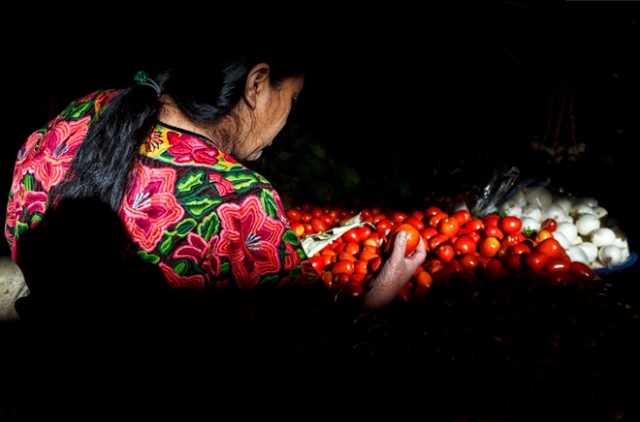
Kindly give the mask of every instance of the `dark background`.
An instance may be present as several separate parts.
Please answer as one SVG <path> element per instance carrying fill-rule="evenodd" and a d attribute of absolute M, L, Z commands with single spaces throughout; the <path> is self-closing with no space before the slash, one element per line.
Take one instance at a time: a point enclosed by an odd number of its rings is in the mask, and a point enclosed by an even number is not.
<path fill-rule="evenodd" d="M 289 126 L 259 165 L 278 188 L 301 198 L 318 187 L 313 183 L 287 191 L 287 180 L 300 176 L 268 166 L 278 152 L 289 147 L 291 139 L 305 137 L 323 148 L 331 163 L 355 168 L 361 180 L 351 191 L 334 191 L 331 197 L 373 194 L 414 204 L 470 186 L 483 187 L 495 169 L 503 164 L 519 166 L 524 177 L 551 178 L 577 195 L 589 195 L 598 198 L 632 230 L 638 230 L 627 199 L 632 195 L 638 174 L 633 145 L 638 139 L 640 60 L 638 41 L 638 2 L 558 2 L 552 5 L 531 1 L 504 1 L 475 6 L 381 8 L 348 13 L 338 8 L 313 9 L 275 18 L 265 15 L 255 28 L 240 13 L 206 17 L 193 10 L 165 14 L 101 13 L 82 19 L 55 18 L 42 10 L 25 15 L 26 22 L 15 30 L 4 28 L 5 102 L 7 109 L 0 167 L 0 197 L 7 197 L 14 157 L 22 142 L 70 101 L 94 89 L 131 85 L 133 74 L 147 64 L 151 54 L 166 54 L 167 60 L 188 58 L 190 30 L 200 24 L 216 42 L 227 43 L 235 38 L 250 37 L 262 43 L 261 30 L 283 33 L 294 49 L 307 48 L 317 53 L 317 63 L 308 75 L 301 100 L 292 113 Z M 578 161 L 548 164 L 547 157 L 531 150 L 531 141 L 543 138 L 550 125 L 567 124 L 569 117 L 549 108 L 554 95 L 567 91 L 567 83 L 571 83 L 576 140 L 588 148 Z M 206 51 L 193 57 L 194 65 L 206 66 Z M 567 144 L 573 142 L 569 131 L 563 128 L 558 141 Z M 298 161 L 313 161 L 301 153 Z"/>

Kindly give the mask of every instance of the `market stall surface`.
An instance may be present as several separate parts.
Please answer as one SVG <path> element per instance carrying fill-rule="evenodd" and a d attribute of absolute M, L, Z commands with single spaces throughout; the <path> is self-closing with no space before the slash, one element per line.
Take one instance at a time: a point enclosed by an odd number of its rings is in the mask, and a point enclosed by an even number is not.
<path fill-rule="evenodd" d="M 368 315 L 345 315 L 301 330 L 280 311 L 249 329 L 229 326 L 224 330 L 199 323 L 150 335 L 139 325 L 99 331 L 86 325 L 44 330 L 25 329 L 20 320 L 3 322 L 0 351 L 4 365 L 0 385 L 0 420 L 27 420 L 56 415 L 68 419 L 101 416 L 173 417 L 220 416 L 232 412 L 238 416 L 277 416 L 284 418 L 364 417 L 386 415 L 404 416 L 417 415 L 426 420 L 459 421 L 538 421 L 543 420 L 620 421 L 640 420 L 640 360 L 640 291 L 638 264 L 588 285 L 555 285 L 514 282 L 441 283 L 433 288 L 421 303 L 397 304 L 385 312 Z M 167 314 L 182 311 L 167 308 Z"/>

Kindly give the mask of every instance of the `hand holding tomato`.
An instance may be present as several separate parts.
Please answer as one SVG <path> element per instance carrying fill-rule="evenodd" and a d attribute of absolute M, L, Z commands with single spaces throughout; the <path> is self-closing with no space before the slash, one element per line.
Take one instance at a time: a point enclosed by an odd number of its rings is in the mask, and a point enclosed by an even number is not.
<path fill-rule="evenodd" d="M 394 298 L 397 293 L 411 278 L 426 258 L 427 254 L 423 239 L 418 234 L 418 241 L 412 253 L 405 255 L 405 251 L 407 249 L 408 232 L 400 229 L 394 237 L 393 245 L 391 249 L 391 254 L 380 269 L 379 273 L 373 278 L 369 284 L 370 289 L 364 298 L 362 303 L 364 307 L 373 310 L 385 308 Z"/>
<path fill-rule="evenodd" d="M 385 252 L 388 253 L 392 250 L 396 238 L 400 231 L 405 232 L 406 236 L 406 242 L 405 256 L 407 256 L 413 252 L 416 248 L 418 244 L 421 239 L 420 233 L 418 229 L 412 225 L 408 223 L 400 223 L 393 226 L 393 227 L 389 234 L 387 243 L 385 248 Z"/>

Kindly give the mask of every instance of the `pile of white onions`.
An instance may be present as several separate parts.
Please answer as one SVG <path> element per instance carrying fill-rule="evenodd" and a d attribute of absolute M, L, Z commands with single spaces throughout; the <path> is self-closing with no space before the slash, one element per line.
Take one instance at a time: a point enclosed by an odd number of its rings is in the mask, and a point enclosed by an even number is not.
<path fill-rule="evenodd" d="M 620 265 L 630 258 L 630 252 L 628 242 L 625 234 L 620 228 L 615 220 L 609 216 L 607 210 L 598 204 L 597 199 L 590 197 L 575 197 L 567 194 L 555 193 L 543 186 L 520 187 L 516 193 L 499 205 L 498 210 L 508 215 L 519 217 L 522 221 L 522 231 L 540 231 L 544 220 L 551 218 L 557 222 L 557 229 L 551 233 L 565 249 L 572 261 L 582 262 L 595 269 Z"/>

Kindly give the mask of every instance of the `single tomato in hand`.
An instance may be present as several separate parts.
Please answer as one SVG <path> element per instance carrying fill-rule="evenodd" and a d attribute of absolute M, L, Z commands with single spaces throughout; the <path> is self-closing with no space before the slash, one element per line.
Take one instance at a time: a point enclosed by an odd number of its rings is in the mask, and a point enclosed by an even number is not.
<path fill-rule="evenodd" d="M 405 231 L 407 234 L 407 239 L 405 251 L 405 256 L 407 256 L 415 250 L 421 238 L 420 232 L 416 229 L 413 225 L 405 223 L 401 223 L 394 226 L 389 234 L 389 239 L 385 248 L 385 252 L 390 253 L 393 247 L 396 235 L 401 231 Z"/>

